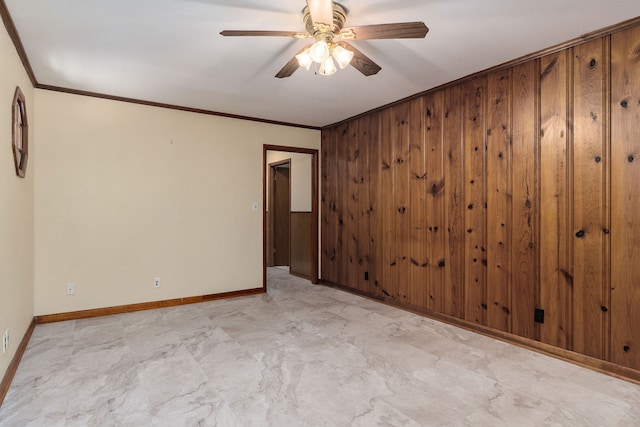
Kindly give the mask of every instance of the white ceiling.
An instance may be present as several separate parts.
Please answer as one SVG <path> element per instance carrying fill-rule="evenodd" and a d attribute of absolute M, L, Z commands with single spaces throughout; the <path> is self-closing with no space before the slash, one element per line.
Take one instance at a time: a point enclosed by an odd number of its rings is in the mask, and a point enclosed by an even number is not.
<path fill-rule="evenodd" d="M 430 30 L 425 39 L 356 41 L 352 44 L 383 68 L 376 76 L 364 77 L 351 66 L 329 77 L 299 68 L 290 78 L 278 79 L 273 76 L 308 41 L 276 37 L 221 37 L 218 32 L 225 29 L 305 31 L 301 13 L 306 0 L 5 0 L 36 77 L 40 84 L 270 120 L 321 127 L 484 69 L 640 15 L 640 0 L 341 0 L 349 11 L 346 26 L 423 20 Z"/>

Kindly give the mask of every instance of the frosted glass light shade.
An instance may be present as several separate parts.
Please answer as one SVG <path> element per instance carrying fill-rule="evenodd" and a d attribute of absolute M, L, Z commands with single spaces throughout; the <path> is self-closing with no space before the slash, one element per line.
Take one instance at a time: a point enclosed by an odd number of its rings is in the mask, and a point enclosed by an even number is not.
<path fill-rule="evenodd" d="M 310 55 L 309 48 L 307 48 L 301 53 L 297 55 L 296 56 L 297 61 L 298 59 L 299 66 L 303 67 L 307 70 L 309 70 L 311 65 L 313 61 Z"/>
<path fill-rule="evenodd" d="M 333 74 L 336 73 L 337 69 L 331 56 L 329 56 L 321 65 L 319 70 L 319 74 L 328 76 Z"/>
<path fill-rule="evenodd" d="M 335 59 L 341 69 L 343 69 L 349 65 L 354 55 L 354 53 L 336 44 L 332 51 L 332 55 Z"/>
<path fill-rule="evenodd" d="M 310 56 L 312 60 L 316 62 L 321 64 L 325 62 L 330 56 L 329 46 L 326 41 L 320 40 L 313 44 L 309 49 Z"/>

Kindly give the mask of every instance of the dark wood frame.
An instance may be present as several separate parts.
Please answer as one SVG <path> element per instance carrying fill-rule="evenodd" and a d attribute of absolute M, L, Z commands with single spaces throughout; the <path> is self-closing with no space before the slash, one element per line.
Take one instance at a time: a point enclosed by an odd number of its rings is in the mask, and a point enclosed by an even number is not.
<path fill-rule="evenodd" d="M 312 256 L 311 277 L 311 283 L 315 284 L 319 284 L 319 269 L 318 265 L 319 261 L 319 205 L 318 201 L 319 195 L 319 190 L 318 186 L 319 182 L 319 150 L 295 147 L 283 146 L 264 144 L 263 147 L 263 251 L 263 288 L 266 292 L 267 282 L 266 272 L 267 264 L 267 247 L 266 236 L 267 230 L 266 207 L 268 172 L 267 155 L 267 151 L 277 151 L 295 153 L 308 154 L 312 155 L 312 177 L 311 181 L 312 199 L 312 221 L 311 252 Z"/>
<path fill-rule="evenodd" d="M 12 149 L 16 174 L 19 178 L 24 178 L 26 174 L 26 170 L 28 157 L 29 140 L 28 135 L 28 121 L 25 97 L 20 88 L 16 87 L 12 104 Z M 20 114 L 16 113 L 20 110 Z"/>

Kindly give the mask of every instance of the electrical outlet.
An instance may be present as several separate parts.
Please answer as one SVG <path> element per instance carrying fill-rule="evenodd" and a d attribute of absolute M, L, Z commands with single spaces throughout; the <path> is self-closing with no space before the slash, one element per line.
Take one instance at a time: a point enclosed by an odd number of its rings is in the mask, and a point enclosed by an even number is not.
<path fill-rule="evenodd" d="M 66 288 L 66 295 L 75 295 L 75 284 L 73 283 L 67 283 Z"/>
<path fill-rule="evenodd" d="M 156 288 L 160 288 L 160 279 L 161 278 L 157 277 L 155 279 L 154 277 L 153 287 Z"/>

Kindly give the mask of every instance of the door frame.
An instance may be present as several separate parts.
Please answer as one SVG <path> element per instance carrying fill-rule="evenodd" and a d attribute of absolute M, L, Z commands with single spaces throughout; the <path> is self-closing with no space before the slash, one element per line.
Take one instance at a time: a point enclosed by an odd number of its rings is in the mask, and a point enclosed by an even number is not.
<path fill-rule="evenodd" d="M 319 269 L 318 265 L 319 259 L 319 217 L 318 188 L 319 179 L 318 174 L 319 158 L 319 150 L 304 148 L 263 144 L 263 199 L 262 203 L 263 207 L 263 290 L 267 291 L 267 245 L 266 238 L 267 228 L 266 213 L 268 173 L 267 156 L 267 151 L 274 151 L 294 153 L 308 154 L 312 155 L 311 198 L 312 205 L 311 209 L 312 215 L 311 234 L 311 284 L 318 284 L 319 280 Z"/>
<path fill-rule="evenodd" d="M 268 207 L 266 202 L 265 204 L 265 217 L 267 208 L 270 212 L 269 219 L 267 223 L 267 234 L 265 235 L 266 242 L 268 247 L 266 253 L 267 265 L 271 264 L 269 260 L 273 261 L 274 255 L 272 251 L 275 240 L 275 220 L 274 216 L 275 212 L 275 185 L 272 174 L 273 174 L 278 166 L 289 165 L 289 204 L 288 208 L 289 216 L 289 252 L 288 256 L 290 265 L 291 237 L 291 158 L 290 158 L 268 164 L 267 177 L 269 183 L 267 188 L 268 196 Z M 271 237 L 271 240 L 267 239 L 266 238 L 270 233 Z"/>

